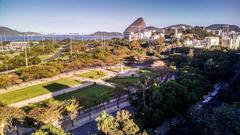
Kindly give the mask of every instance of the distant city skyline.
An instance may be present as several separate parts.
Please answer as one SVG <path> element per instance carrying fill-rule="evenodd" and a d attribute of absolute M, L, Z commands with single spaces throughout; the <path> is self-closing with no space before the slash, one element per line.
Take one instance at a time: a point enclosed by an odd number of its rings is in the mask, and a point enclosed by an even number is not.
<path fill-rule="evenodd" d="M 240 0 L 123 0 L 119 1 L 115 0 L 60 0 L 0 0 L 0 26 L 4 26 L 21 31 L 29 31 L 38 32 L 46 34 L 53 32 L 59 34 L 77 33 L 82 34 L 89 34 L 98 31 L 123 32 L 126 27 L 136 19 L 139 17 L 143 17 L 148 26 L 164 27 L 175 24 L 184 24 L 204 26 L 212 24 L 235 24 L 240 26 L 240 8 L 239 10 Z"/>

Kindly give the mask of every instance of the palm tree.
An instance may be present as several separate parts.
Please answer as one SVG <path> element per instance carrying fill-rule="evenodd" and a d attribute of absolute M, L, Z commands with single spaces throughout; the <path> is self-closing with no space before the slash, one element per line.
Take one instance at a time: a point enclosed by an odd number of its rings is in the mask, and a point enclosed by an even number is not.
<path fill-rule="evenodd" d="M 67 105 L 65 106 L 65 110 L 69 116 L 71 120 L 72 124 L 73 127 L 74 125 L 74 120 L 77 116 L 77 110 L 79 110 L 81 108 L 79 104 L 79 102 L 74 99 L 73 100 L 69 100 L 67 101 Z"/>
<path fill-rule="evenodd" d="M 119 109 L 119 102 L 120 98 L 124 91 L 124 88 L 121 86 L 117 85 L 114 92 L 116 93 L 114 93 L 117 98 L 117 106 Z"/>
<path fill-rule="evenodd" d="M 140 76 L 140 83 L 142 88 L 143 98 L 143 104 L 145 108 L 146 103 L 145 98 L 145 90 L 147 86 L 148 82 L 148 80 L 149 80 L 147 75 L 145 74 L 143 74 L 141 78 Z"/>

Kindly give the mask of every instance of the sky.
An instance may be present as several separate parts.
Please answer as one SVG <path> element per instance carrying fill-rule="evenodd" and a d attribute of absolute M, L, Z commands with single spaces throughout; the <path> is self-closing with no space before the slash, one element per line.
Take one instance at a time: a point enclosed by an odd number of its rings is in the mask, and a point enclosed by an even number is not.
<path fill-rule="evenodd" d="M 174 24 L 185 24 L 206 26 L 212 24 L 220 23 L 235 24 L 240 26 L 240 0 L 0 0 L 0 26 L 4 26 L 21 31 L 30 31 L 39 32 L 45 34 L 51 33 L 53 32 L 59 34 L 77 33 L 82 34 L 89 34 L 96 31 L 123 32 L 126 27 L 139 17 L 143 17 L 148 26 L 165 27 Z"/>

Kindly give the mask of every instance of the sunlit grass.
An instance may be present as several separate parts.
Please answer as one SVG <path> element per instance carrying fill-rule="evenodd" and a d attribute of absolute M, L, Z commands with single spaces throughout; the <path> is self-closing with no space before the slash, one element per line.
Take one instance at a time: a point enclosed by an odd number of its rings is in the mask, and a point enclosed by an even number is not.
<path fill-rule="evenodd" d="M 93 70 L 79 74 L 76 75 L 76 76 L 90 79 L 98 79 L 107 75 L 105 72 L 98 70 Z"/>
<path fill-rule="evenodd" d="M 68 78 L 63 78 L 65 79 L 61 79 L 54 81 L 48 82 L 24 88 L 9 92 L 8 93 L 0 94 L 0 102 L 2 102 L 4 104 L 9 104 L 25 100 L 31 98 L 39 96 L 45 94 L 60 90 L 66 88 L 78 85 L 80 82 L 79 81 Z"/>

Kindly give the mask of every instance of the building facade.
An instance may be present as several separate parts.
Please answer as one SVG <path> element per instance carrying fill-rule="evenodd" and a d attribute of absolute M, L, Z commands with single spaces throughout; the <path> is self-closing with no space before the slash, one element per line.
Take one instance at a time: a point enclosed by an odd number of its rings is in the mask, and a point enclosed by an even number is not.
<path fill-rule="evenodd" d="M 219 37 L 205 37 L 204 41 L 206 46 L 209 47 L 217 45 L 219 45 Z"/>

